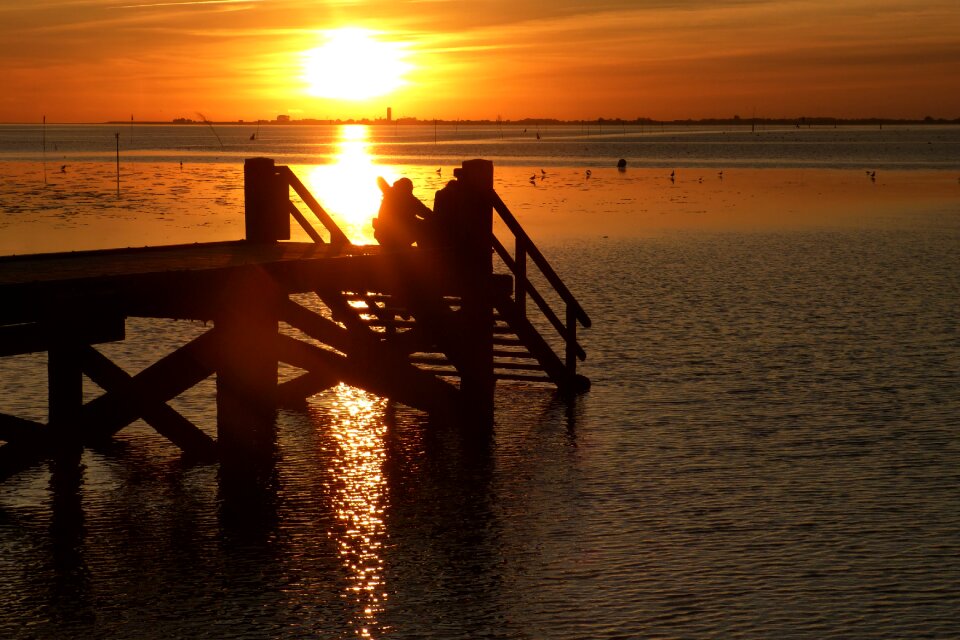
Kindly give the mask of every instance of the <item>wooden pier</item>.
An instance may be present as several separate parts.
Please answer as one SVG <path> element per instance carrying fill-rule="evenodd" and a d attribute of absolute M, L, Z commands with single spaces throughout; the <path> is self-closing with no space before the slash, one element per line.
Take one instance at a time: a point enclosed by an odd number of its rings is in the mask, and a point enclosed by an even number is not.
<path fill-rule="evenodd" d="M 48 353 L 48 423 L 0 413 L 0 481 L 43 460 L 110 437 L 140 418 L 191 456 L 203 460 L 256 462 L 273 449 L 275 413 L 278 406 L 296 406 L 312 395 L 342 382 L 423 410 L 492 424 L 493 394 L 498 379 L 553 384 L 562 394 L 586 391 L 590 382 L 575 370 L 585 354 L 577 339 L 577 326 L 590 327 L 588 316 L 493 189 L 493 164 L 482 160 L 467 161 L 455 171 L 456 179 L 437 194 L 437 212 L 442 207 L 452 232 L 449 242 L 436 247 L 393 249 L 353 245 L 290 169 L 260 157 L 245 161 L 245 241 L 8 257 L 0 259 L 0 357 L 36 352 Z M 124 339 L 127 317 L 186 319 L 208 322 L 209 330 L 133 376 L 104 356 L 95 345 Z M 167 402 L 210 376 L 216 376 L 217 436 L 215 440 L 171 407 Z M 536 269 L 563 308 L 557 313 L 527 276 Z M 514 239 L 510 249 L 493 234 L 493 216 L 498 214 Z M 84 404 L 81 387 L 84 375 L 103 390 L 103 394 Z M 291 219 L 303 226 L 313 243 L 289 242 Z M 280 362 L 302 369 L 299 375 L 278 384 Z M 318 219 L 320 231 L 310 224 L 301 204 Z M 305 304 L 297 294 L 316 296 L 317 305 Z"/>

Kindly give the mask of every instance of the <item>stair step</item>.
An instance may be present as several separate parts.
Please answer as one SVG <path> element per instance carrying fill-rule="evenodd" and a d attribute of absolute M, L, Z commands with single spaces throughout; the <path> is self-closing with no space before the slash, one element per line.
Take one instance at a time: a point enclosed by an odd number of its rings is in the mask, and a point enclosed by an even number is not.
<path fill-rule="evenodd" d="M 384 306 L 376 305 L 370 305 L 362 307 L 358 306 L 352 306 L 351 308 L 361 313 L 391 313 L 395 315 L 405 315 L 409 314 L 409 310 L 406 307 L 396 306 L 385 304 Z"/>
<path fill-rule="evenodd" d="M 535 360 L 535 357 L 525 349 L 521 351 L 516 351 L 504 349 L 494 349 L 493 354 L 495 358 L 505 358 L 524 359 Z"/>
<path fill-rule="evenodd" d="M 449 359 L 442 355 L 409 355 L 409 362 L 417 364 L 425 364 L 450 365 Z"/>
<path fill-rule="evenodd" d="M 493 376 L 495 380 L 512 381 L 533 382 L 549 384 L 554 384 L 550 378 L 544 375 L 540 375 L 520 373 L 494 372 Z M 456 369 L 424 368 L 420 369 L 438 376 L 450 378 L 459 378 L 460 374 Z"/>
<path fill-rule="evenodd" d="M 518 351 L 503 349 L 494 349 L 493 354 L 495 361 L 506 359 L 509 360 L 525 360 L 536 361 L 536 358 L 526 350 Z M 445 354 L 439 351 L 417 351 L 416 354 L 428 354 L 426 355 L 411 355 L 411 362 L 414 358 L 433 357 L 439 357 L 446 358 Z"/>
<path fill-rule="evenodd" d="M 531 362 L 504 362 L 494 361 L 494 369 L 507 369 L 516 370 L 539 371 L 543 370 L 539 363 Z"/>
<path fill-rule="evenodd" d="M 494 378 L 498 380 L 524 381 L 529 382 L 538 382 L 550 384 L 554 383 L 548 376 L 540 376 L 525 374 L 495 373 Z"/>
<path fill-rule="evenodd" d="M 529 360 L 524 362 L 495 360 L 493 367 L 495 369 L 522 370 L 533 371 L 541 371 L 542 368 L 537 361 Z M 439 355 L 410 355 L 409 362 L 416 364 L 425 364 L 443 366 L 453 366 L 445 356 Z"/>
<path fill-rule="evenodd" d="M 493 377 L 497 380 L 524 381 L 531 382 L 539 382 L 552 384 L 553 382 L 548 376 L 541 374 L 512 372 L 506 371 L 493 371 Z M 460 374 L 454 367 L 431 366 L 427 367 L 417 367 L 424 371 L 429 372 L 435 375 L 446 377 L 459 378 Z M 537 369 L 531 369 L 528 371 L 536 371 Z"/>
<path fill-rule="evenodd" d="M 413 319 L 384 319 L 376 317 L 375 313 L 361 309 L 360 321 L 371 327 L 385 327 L 389 326 L 397 328 L 408 328 L 416 326 L 417 322 Z M 509 335 L 514 333 L 510 326 L 504 325 L 493 326 L 493 334 Z M 365 316 L 373 316 L 371 317 L 363 317 Z"/>
<path fill-rule="evenodd" d="M 383 327 L 406 328 L 414 327 L 417 323 L 413 320 L 385 320 L 378 318 L 361 318 L 361 321 L 365 324 L 372 327 Z"/>

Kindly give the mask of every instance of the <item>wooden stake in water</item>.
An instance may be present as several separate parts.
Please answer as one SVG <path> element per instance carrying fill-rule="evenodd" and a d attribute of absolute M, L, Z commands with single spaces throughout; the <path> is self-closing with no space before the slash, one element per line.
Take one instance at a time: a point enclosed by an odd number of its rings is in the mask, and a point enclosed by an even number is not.
<path fill-rule="evenodd" d="M 44 182 L 45 186 L 47 184 L 46 163 L 46 158 L 45 129 L 46 117 L 47 116 L 43 115 L 42 126 L 42 159 Z"/>
<path fill-rule="evenodd" d="M 116 170 L 117 192 L 117 196 L 120 197 L 120 167 L 119 144 L 120 133 L 118 130 L 115 134 L 116 144 Z"/>

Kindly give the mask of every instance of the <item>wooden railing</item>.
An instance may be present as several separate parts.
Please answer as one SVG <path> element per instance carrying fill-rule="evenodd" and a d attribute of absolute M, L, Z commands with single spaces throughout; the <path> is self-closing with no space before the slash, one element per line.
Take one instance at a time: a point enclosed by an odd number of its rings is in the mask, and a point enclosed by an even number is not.
<path fill-rule="evenodd" d="M 491 187 L 468 185 L 469 196 L 481 210 L 489 205 L 499 216 L 514 237 L 513 255 L 492 232 L 492 226 L 481 225 L 478 229 L 489 229 L 491 245 L 514 277 L 514 300 L 501 300 L 501 313 L 550 378 L 562 388 L 581 389 L 590 382 L 576 373 L 577 361 L 585 360 L 586 355 L 577 338 L 578 326 L 591 327 L 591 319 L 563 281 L 496 192 Z M 335 251 L 352 245 L 349 239 L 288 166 L 274 166 L 271 159 L 255 159 L 246 161 L 248 238 L 260 241 L 275 241 L 289 238 L 289 216 L 295 219 L 315 243 L 328 244 L 290 198 L 291 188 L 316 217 L 329 234 L 329 243 Z M 532 300 L 564 344 L 562 357 L 546 340 L 527 318 L 528 300 Z M 527 276 L 532 264 L 556 295 L 564 308 L 561 317 Z M 493 222 L 487 208 L 486 221 Z M 273 216 L 284 216 L 284 221 Z"/>
<path fill-rule="evenodd" d="M 347 237 L 289 167 L 275 165 L 274 160 L 269 158 L 247 158 L 244 165 L 244 192 L 246 240 L 253 242 L 274 242 L 290 239 L 290 217 L 294 218 L 315 243 L 327 244 L 316 229 L 309 222 L 290 197 L 291 188 L 316 217 L 329 234 L 329 244 L 336 249 L 352 245 Z"/>
<path fill-rule="evenodd" d="M 591 326 L 591 319 L 496 192 L 490 191 L 489 196 L 491 205 L 514 236 L 515 248 L 513 257 L 496 236 L 492 235 L 493 248 L 514 276 L 514 297 L 518 312 L 526 318 L 527 298 L 533 300 L 543 315 L 555 329 L 565 343 L 565 367 L 570 375 L 576 374 L 576 361 L 585 359 L 585 353 L 577 340 L 577 324 L 587 328 Z M 537 268 L 565 305 L 564 322 L 560 318 L 527 276 L 529 259 Z"/>
<path fill-rule="evenodd" d="M 281 178 L 300 198 L 303 202 L 314 214 L 330 234 L 330 244 L 336 247 L 349 246 L 351 242 L 328 213 L 324 209 L 288 166 L 277 166 L 277 173 Z M 290 214 L 316 243 L 324 244 L 323 239 L 303 215 L 294 203 L 288 201 Z"/>

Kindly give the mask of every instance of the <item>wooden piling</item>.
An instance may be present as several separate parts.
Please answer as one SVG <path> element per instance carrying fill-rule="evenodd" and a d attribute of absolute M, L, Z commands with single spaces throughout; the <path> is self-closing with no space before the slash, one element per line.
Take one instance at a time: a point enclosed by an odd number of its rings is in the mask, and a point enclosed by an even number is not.
<path fill-rule="evenodd" d="M 54 546 L 59 558 L 72 557 L 73 550 L 70 544 L 59 544 L 64 538 L 74 543 L 82 539 L 82 511 L 79 498 L 83 475 L 83 468 L 81 462 L 83 450 L 78 433 L 70 433 L 68 438 L 60 438 L 50 450 L 50 488 L 53 506 L 51 528 Z M 77 343 L 62 334 L 54 337 L 47 351 L 48 389 L 48 422 L 56 424 L 63 424 L 77 417 L 83 405 L 83 374 L 80 349 Z M 47 330 L 54 334 L 53 328 L 48 325 Z"/>
<path fill-rule="evenodd" d="M 219 310 L 215 323 L 217 338 L 217 381 L 216 386 L 218 450 L 222 462 L 228 465 L 269 464 L 275 449 L 275 423 L 277 403 L 278 369 L 277 340 L 281 294 L 269 276 L 257 267 L 250 267 L 231 281 L 219 297 Z"/>
<path fill-rule="evenodd" d="M 250 158 L 245 160 L 244 168 L 245 231 L 248 242 L 268 243 L 290 239 L 289 191 L 288 182 L 279 175 L 273 159 L 267 158 Z"/>
<path fill-rule="evenodd" d="M 469 413 L 492 426 L 495 384 L 493 369 L 493 306 L 492 283 L 493 269 L 491 239 L 493 232 L 493 211 L 488 195 L 493 189 L 493 162 L 476 159 L 463 162 L 462 167 L 455 170 L 455 175 L 461 184 L 460 217 L 462 247 L 458 247 L 465 286 L 462 302 L 464 341 L 464 360 L 461 381 L 461 390 Z"/>
<path fill-rule="evenodd" d="M 278 365 L 277 344 L 280 308 L 284 297 L 269 275 L 259 268 L 252 266 L 241 270 L 230 279 L 219 294 L 215 324 L 217 336 L 217 440 L 220 459 L 225 466 L 239 468 L 250 465 L 262 467 L 271 465 L 276 443 L 276 411 L 278 404 Z M 245 225 L 246 241 L 256 243 L 272 243 L 290 238 L 289 184 L 279 173 L 272 158 L 248 158 L 244 165 Z"/>
<path fill-rule="evenodd" d="M 51 345 L 48 354 L 48 413 L 50 422 L 57 422 L 66 420 L 75 414 L 83 405 L 82 380 L 82 370 L 77 347 L 67 342 Z"/>

